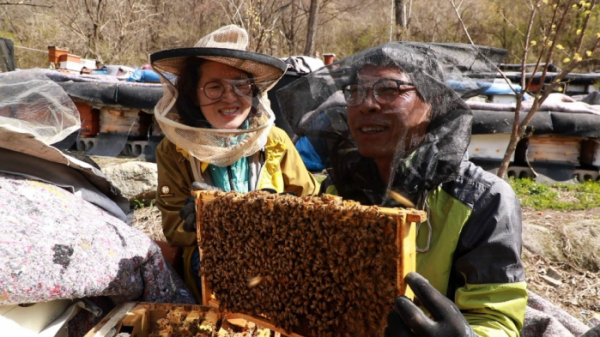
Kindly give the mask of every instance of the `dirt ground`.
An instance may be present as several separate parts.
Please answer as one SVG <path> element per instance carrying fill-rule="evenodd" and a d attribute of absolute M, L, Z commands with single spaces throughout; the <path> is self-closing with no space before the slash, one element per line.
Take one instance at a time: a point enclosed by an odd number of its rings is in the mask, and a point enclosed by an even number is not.
<path fill-rule="evenodd" d="M 583 322 L 590 320 L 600 319 L 600 272 L 587 271 L 565 262 L 554 262 L 540 255 L 532 253 L 524 249 L 523 254 L 523 261 L 526 269 L 528 288 L 558 306 Z M 582 220 L 598 219 L 600 225 L 600 208 L 578 211 L 556 211 L 550 210 L 540 211 L 524 208 L 523 213 L 523 223 L 542 225 L 549 223 L 561 223 Z M 160 224 L 161 218 L 158 209 L 154 206 L 135 210 L 133 225 L 158 241 L 165 240 Z M 560 280 L 560 284 L 552 284 L 546 281 L 549 275 Z"/>
<path fill-rule="evenodd" d="M 584 270 L 566 262 L 559 262 L 551 261 L 540 255 L 531 253 L 524 248 L 523 255 L 523 261 L 526 268 L 528 288 L 566 311 L 583 322 L 600 319 L 600 272 L 595 272 Z M 538 225 L 557 224 L 582 220 L 592 220 L 597 219 L 600 226 L 600 208 L 574 211 L 558 211 L 550 210 L 538 211 L 531 209 L 523 208 L 523 222 Z M 559 280 L 561 282 L 556 284 L 547 281 L 546 275 Z"/>
<path fill-rule="evenodd" d="M 592 208 L 584 210 L 564 211 L 547 210 L 539 211 L 529 208 L 523 208 L 523 222 L 538 225 L 544 225 L 551 222 L 558 224 L 558 223 L 573 222 L 579 220 L 592 220 L 597 219 L 600 225 L 600 208 Z"/>

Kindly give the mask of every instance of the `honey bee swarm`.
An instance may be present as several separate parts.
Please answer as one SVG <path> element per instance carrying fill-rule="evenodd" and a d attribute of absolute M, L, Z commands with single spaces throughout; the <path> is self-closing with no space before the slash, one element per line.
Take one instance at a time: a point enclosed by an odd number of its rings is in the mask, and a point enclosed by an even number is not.
<path fill-rule="evenodd" d="M 396 282 L 398 251 L 396 244 L 396 217 L 381 214 L 376 206 L 363 206 L 358 203 L 324 196 L 301 197 L 272 194 L 261 190 L 244 194 L 217 192 L 214 200 L 205 202 L 201 214 L 200 226 L 202 255 L 201 272 L 219 301 L 220 307 L 232 312 L 266 316 L 284 329 L 308 336 L 382 336 L 387 317 L 398 289 Z"/>
<path fill-rule="evenodd" d="M 211 312 L 202 313 L 197 311 L 189 310 L 182 308 L 174 308 L 166 311 L 165 317 L 157 320 L 154 324 L 153 332 L 149 334 L 149 337 L 209 337 L 214 335 L 213 331 L 216 327 L 218 323 L 218 318 L 215 313 Z"/>

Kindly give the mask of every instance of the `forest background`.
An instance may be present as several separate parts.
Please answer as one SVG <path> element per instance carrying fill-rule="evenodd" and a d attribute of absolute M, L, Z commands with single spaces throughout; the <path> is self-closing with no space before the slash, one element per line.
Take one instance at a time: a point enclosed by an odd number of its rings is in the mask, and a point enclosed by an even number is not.
<path fill-rule="evenodd" d="M 72 54 L 110 64 L 137 66 L 147 63 L 149 54 L 162 49 L 193 46 L 198 39 L 221 26 L 234 23 L 246 28 L 250 34 L 252 50 L 284 58 L 293 55 L 306 55 L 320 57 L 326 53 L 334 53 L 338 59 L 364 49 L 394 40 L 406 40 L 432 42 L 458 42 L 469 43 L 469 37 L 476 44 L 507 49 L 509 53 L 505 63 L 521 63 L 525 46 L 529 48 L 530 62 L 536 61 L 536 50 L 544 44 L 537 44 L 550 30 L 552 8 L 547 1 L 511 0 L 250 0 L 52 0 L 12 1 L 0 1 L 0 36 L 14 41 L 17 67 L 22 69 L 48 66 L 47 46 L 67 47 Z M 591 7 L 584 1 L 573 4 L 581 9 L 581 20 L 571 20 L 558 41 L 560 48 L 554 55 L 553 62 L 560 67 L 563 60 L 576 52 L 585 10 L 596 12 L 586 24 L 589 31 L 600 32 L 600 13 L 593 0 Z M 526 36 L 532 6 L 547 4 L 534 19 L 531 36 Z M 550 1 L 560 5 L 561 1 Z M 595 69 L 593 65 L 585 70 Z"/>

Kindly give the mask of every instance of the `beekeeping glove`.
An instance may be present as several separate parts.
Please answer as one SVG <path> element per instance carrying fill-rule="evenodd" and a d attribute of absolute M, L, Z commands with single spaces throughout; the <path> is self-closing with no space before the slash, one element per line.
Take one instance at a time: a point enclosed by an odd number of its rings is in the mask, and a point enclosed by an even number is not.
<path fill-rule="evenodd" d="M 414 304 L 411 300 L 404 296 L 396 297 L 395 304 L 395 310 L 388 315 L 388 325 L 385 331 L 385 337 L 403 337 L 407 336 L 411 337 L 415 336 L 422 337 L 443 337 L 447 336 L 464 337 L 477 337 L 458 308 L 454 303 L 430 285 L 428 281 L 418 273 L 412 272 L 405 277 L 405 280 L 419 299 L 423 305 L 430 313 L 433 319 L 428 318 L 425 313 Z"/>
<path fill-rule="evenodd" d="M 185 199 L 185 203 L 179 212 L 180 218 L 184 220 L 183 229 L 188 232 L 196 232 L 196 221 L 195 200 L 194 196 L 190 196 Z M 201 182 L 193 182 L 191 187 L 191 191 L 209 190 L 213 190 L 217 191 L 221 189 Z"/>
<path fill-rule="evenodd" d="M 582 335 L 579 337 L 596 337 L 600 336 L 600 324 L 590 329 Z"/>
<path fill-rule="evenodd" d="M 264 188 L 259 190 L 264 191 L 271 193 L 272 194 L 290 195 L 298 196 L 297 195 L 296 193 L 292 191 L 277 193 L 278 192 L 274 189 L 268 188 Z"/>

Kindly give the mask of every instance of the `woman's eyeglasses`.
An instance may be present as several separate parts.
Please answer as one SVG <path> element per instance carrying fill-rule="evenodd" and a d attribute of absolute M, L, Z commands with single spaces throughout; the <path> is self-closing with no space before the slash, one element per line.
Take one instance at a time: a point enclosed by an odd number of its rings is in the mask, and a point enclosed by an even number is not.
<path fill-rule="evenodd" d="M 346 85 L 343 89 L 343 91 L 347 105 L 351 106 L 355 106 L 363 103 L 366 97 L 368 89 L 371 88 L 375 99 L 378 103 L 383 104 L 391 103 L 393 101 L 402 93 L 416 89 L 412 83 L 399 80 L 387 79 L 382 79 L 375 82 L 371 87 L 360 84 L 352 84 Z"/>
<path fill-rule="evenodd" d="M 207 82 L 201 89 L 207 98 L 214 100 L 216 100 L 222 97 L 226 90 L 226 87 L 230 87 L 236 95 L 241 96 L 253 96 L 254 92 L 255 85 L 249 80 L 246 79 L 242 80 L 229 80 L 224 83 L 219 81 L 215 81 Z"/>

